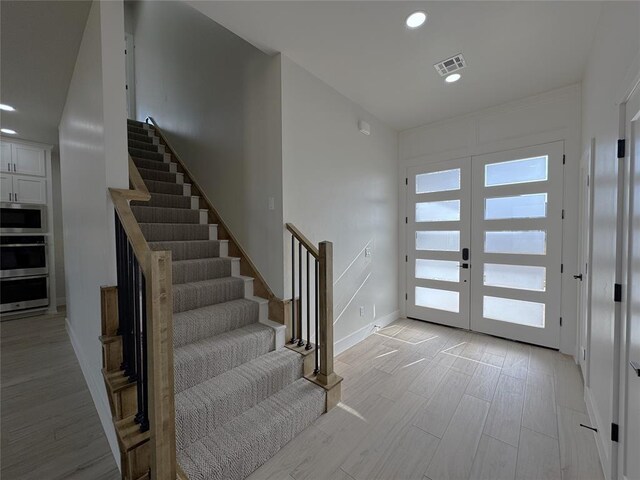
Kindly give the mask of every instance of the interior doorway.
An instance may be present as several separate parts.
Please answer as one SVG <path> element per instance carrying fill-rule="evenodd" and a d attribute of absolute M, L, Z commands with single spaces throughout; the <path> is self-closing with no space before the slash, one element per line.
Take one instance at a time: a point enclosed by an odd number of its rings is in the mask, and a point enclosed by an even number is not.
<path fill-rule="evenodd" d="M 407 264 L 407 316 L 414 318 L 485 333 L 553 348 L 559 348 L 562 259 L 563 172 L 564 146 L 563 141 L 538 146 L 466 158 L 411 168 L 407 176 L 407 202 L 409 214 L 406 219 L 408 245 Z"/>

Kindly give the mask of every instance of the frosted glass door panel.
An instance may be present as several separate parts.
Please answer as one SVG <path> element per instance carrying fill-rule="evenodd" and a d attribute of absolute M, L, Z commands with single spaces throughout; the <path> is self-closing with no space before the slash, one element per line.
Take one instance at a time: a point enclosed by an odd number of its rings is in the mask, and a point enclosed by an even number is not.
<path fill-rule="evenodd" d="M 459 292 L 421 287 L 415 287 L 415 303 L 419 306 L 456 313 L 460 311 L 459 300 Z"/>
<path fill-rule="evenodd" d="M 486 263 L 484 266 L 484 285 L 498 287 L 537 291 L 545 291 L 546 287 L 546 267 L 496 264 Z"/>
<path fill-rule="evenodd" d="M 485 201 L 485 220 L 505 219 L 526 218 L 542 218 L 546 217 L 547 205 L 547 193 L 534 194 L 504 197 L 488 198 Z"/>
<path fill-rule="evenodd" d="M 460 270 L 459 263 L 455 261 L 429 260 L 425 259 L 416 259 L 416 278 L 455 282 L 459 282 L 460 278 Z"/>
<path fill-rule="evenodd" d="M 485 187 L 526 183 L 541 181 L 546 181 L 548 177 L 548 156 L 542 156 L 540 157 L 515 160 L 504 162 L 488 164 L 485 167 Z"/>
<path fill-rule="evenodd" d="M 460 251 L 460 231 L 418 231 L 416 234 L 416 249 L 419 250 L 444 251 L 455 252 Z"/>
<path fill-rule="evenodd" d="M 460 221 L 460 200 L 447 200 L 449 201 L 427 202 L 417 203 L 415 212 L 416 216 L 416 222 L 429 222 L 452 221 Z"/>
<path fill-rule="evenodd" d="M 485 253 L 521 254 L 542 255 L 546 253 L 546 231 L 490 231 L 485 233 Z"/>
<path fill-rule="evenodd" d="M 431 193 L 445 191 L 460 190 L 460 177 L 461 173 L 460 169 L 449 170 L 422 174 L 416 176 L 416 194 Z"/>
<path fill-rule="evenodd" d="M 545 305 L 541 303 L 503 298 L 490 296 L 484 296 L 483 316 L 487 318 L 501 321 L 540 328 L 544 328 L 545 324 Z"/>

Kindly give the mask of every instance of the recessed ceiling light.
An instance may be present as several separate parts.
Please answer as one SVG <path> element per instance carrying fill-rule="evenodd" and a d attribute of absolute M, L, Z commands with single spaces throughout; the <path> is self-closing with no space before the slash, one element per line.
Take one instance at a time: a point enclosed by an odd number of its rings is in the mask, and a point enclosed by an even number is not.
<path fill-rule="evenodd" d="M 457 73 L 455 73 L 446 77 L 445 80 L 448 83 L 453 83 L 457 81 L 461 78 L 461 75 Z"/>
<path fill-rule="evenodd" d="M 406 20 L 406 24 L 408 28 L 414 29 L 419 27 L 423 25 L 427 18 L 427 14 L 422 11 L 416 11 L 408 16 Z"/>
<path fill-rule="evenodd" d="M 1 128 L 0 131 L 1 132 L 7 134 L 14 135 L 18 133 L 14 130 L 5 128 Z"/>
<path fill-rule="evenodd" d="M 15 108 L 11 106 L 6 104 L 1 104 L 0 102 L 0 110 L 7 111 L 15 111 Z"/>

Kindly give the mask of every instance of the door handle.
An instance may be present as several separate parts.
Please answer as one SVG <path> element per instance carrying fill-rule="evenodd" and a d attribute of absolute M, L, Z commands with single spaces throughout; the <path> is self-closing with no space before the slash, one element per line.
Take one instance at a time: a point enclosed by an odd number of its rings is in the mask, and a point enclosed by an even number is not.
<path fill-rule="evenodd" d="M 631 368 L 635 371 L 639 378 L 640 376 L 640 363 L 632 361 L 630 363 Z"/>
<path fill-rule="evenodd" d="M 469 258 L 469 248 L 463 248 L 462 251 L 462 260 L 467 261 Z"/>
<path fill-rule="evenodd" d="M 577 274 L 579 275 L 573 275 L 573 278 L 581 281 L 583 280 L 583 275 L 581 274 Z"/>

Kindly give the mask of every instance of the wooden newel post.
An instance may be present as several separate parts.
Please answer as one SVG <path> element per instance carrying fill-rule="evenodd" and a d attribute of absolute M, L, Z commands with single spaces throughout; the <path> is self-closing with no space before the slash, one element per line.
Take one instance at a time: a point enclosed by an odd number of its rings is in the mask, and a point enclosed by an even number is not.
<path fill-rule="evenodd" d="M 174 387 L 173 354 L 173 328 L 172 323 L 173 301 L 171 290 L 172 281 L 171 252 L 151 252 L 149 259 L 151 275 L 147 282 L 147 331 L 148 353 L 148 378 L 151 461 L 151 479 L 176 479 L 176 453 Z"/>
<path fill-rule="evenodd" d="M 333 330 L 333 246 L 331 242 L 324 241 L 319 244 L 319 307 L 320 313 L 319 320 L 320 324 L 319 333 L 320 363 L 317 378 L 318 382 L 326 386 L 334 384 L 337 380 L 334 371 L 334 353 Z"/>

